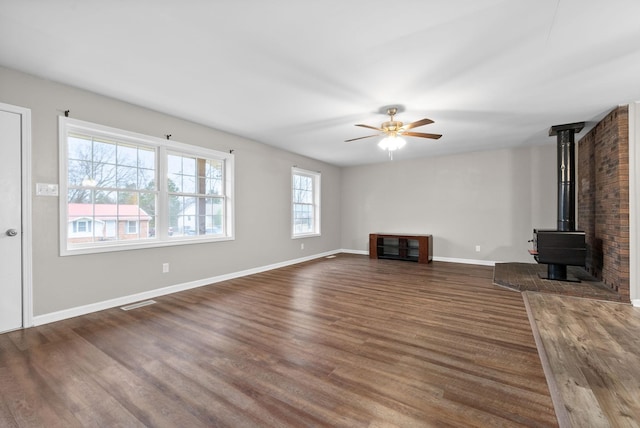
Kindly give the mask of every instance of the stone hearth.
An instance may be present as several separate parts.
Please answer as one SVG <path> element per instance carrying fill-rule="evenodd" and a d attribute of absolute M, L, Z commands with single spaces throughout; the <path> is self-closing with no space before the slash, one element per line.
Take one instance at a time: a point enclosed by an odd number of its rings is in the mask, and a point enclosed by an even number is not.
<path fill-rule="evenodd" d="M 584 269 L 568 265 L 568 274 L 580 279 L 579 283 L 541 279 L 540 274 L 546 275 L 547 266 L 543 264 L 523 263 L 496 263 L 494 270 L 494 283 L 517 291 L 531 291 L 611 301 L 629 303 L 628 299 L 612 290 L 603 283 L 589 274 Z"/>

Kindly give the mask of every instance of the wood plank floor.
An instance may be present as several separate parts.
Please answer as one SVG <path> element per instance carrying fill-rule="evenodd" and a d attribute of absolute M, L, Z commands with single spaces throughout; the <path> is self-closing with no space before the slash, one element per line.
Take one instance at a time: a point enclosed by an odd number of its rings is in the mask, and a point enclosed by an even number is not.
<path fill-rule="evenodd" d="M 117 308 L 0 336 L 0 427 L 148 426 L 161 427 L 235 427 L 339 426 L 350 427 L 477 427 L 558 426 L 555 414 L 521 294 L 492 285 L 492 268 L 437 262 L 426 265 L 400 261 L 372 260 L 365 256 L 340 254 L 335 258 L 317 260 L 154 299 L 158 303 L 126 312 Z"/>
<path fill-rule="evenodd" d="M 572 297 L 530 292 L 525 292 L 525 297 L 549 381 L 561 426 L 574 427 L 640 427 L 640 309 L 624 304 Z"/>

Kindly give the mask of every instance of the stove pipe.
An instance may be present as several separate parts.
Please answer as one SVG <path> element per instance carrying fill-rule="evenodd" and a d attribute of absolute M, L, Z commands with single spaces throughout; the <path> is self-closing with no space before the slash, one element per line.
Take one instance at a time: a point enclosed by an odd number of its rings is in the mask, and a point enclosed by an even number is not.
<path fill-rule="evenodd" d="M 549 131 L 549 136 L 557 136 L 557 166 L 558 170 L 557 219 L 557 231 L 575 231 L 575 133 L 580 132 L 583 128 L 585 124 L 584 122 L 552 126 Z"/>

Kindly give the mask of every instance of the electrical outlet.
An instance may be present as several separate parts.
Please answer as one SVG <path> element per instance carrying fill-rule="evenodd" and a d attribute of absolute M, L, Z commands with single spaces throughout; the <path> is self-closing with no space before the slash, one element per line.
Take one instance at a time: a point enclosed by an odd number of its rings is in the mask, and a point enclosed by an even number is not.
<path fill-rule="evenodd" d="M 164 273 L 168 273 L 169 271 L 169 263 L 163 263 L 162 266 L 162 272 Z"/>
<path fill-rule="evenodd" d="M 301 243 L 301 250 L 304 250 L 304 243 Z"/>
<path fill-rule="evenodd" d="M 481 250 L 481 246 L 480 245 L 476 245 L 475 247 L 475 251 L 478 252 L 482 251 Z"/>

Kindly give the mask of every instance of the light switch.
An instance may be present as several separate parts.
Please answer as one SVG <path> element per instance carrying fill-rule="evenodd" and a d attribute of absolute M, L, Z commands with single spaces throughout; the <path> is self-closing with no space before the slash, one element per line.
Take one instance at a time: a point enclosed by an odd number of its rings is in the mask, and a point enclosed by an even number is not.
<path fill-rule="evenodd" d="M 44 183 L 36 183 L 36 195 L 39 196 L 54 196 L 52 197 L 58 196 L 58 185 L 56 184 Z"/>

